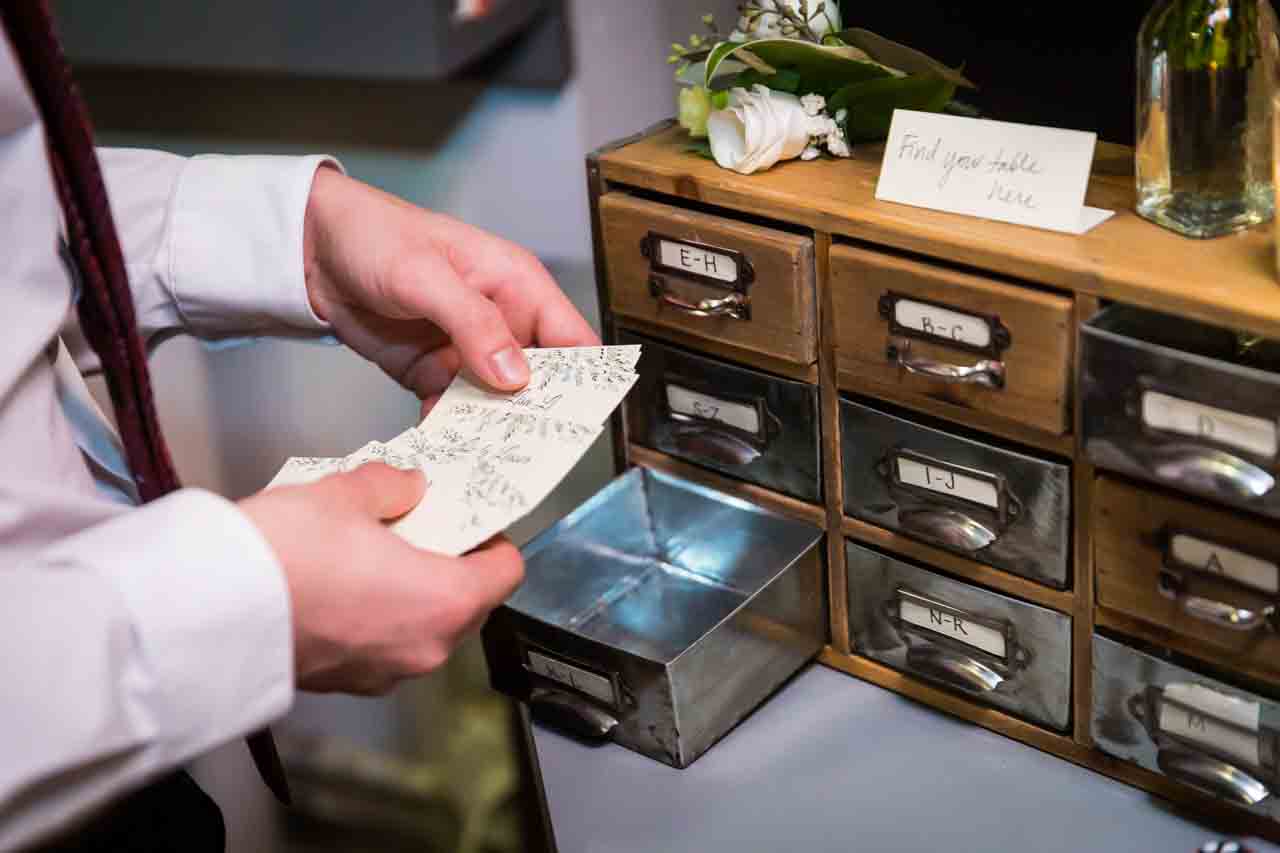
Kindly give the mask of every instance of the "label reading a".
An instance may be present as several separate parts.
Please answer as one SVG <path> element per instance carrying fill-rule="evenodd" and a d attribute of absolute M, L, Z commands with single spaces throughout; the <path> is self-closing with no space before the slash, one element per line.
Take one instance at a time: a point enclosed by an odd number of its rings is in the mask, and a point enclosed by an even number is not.
<path fill-rule="evenodd" d="M 1008 657 L 1004 632 L 983 624 L 972 622 L 948 609 L 935 608 L 908 596 L 899 596 L 899 618 L 904 622 L 959 641 L 999 658 Z"/>
<path fill-rule="evenodd" d="M 1176 562 L 1183 565 L 1194 567 L 1206 573 L 1218 575 L 1269 593 L 1280 593 L 1280 568 L 1276 564 L 1224 546 L 1183 533 L 1173 534 L 1170 543 L 1170 552 Z"/>
<path fill-rule="evenodd" d="M 532 672 L 579 691 L 610 705 L 616 704 L 616 698 L 611 680 L 600 675 L 531 650 L 528 653 L 529 666 Z"/>
<path fill-rule="evenodd" d="M 898 299 L 894 306 L 894 319 L 899 326 L 946 341 L 959 343 L 982 349 L 990 347 L 993 338 L 989 322 L 979 317 L 924 303 L 905 299 Z"/>
<path fill-rule="evenodd" d="M 738 264 L 734 257 L 721 253 L 675 241 L 659 240 L 659 262 L 665 267 L 729 283 L 737 282 L 739 278 Z"/>
<path fill-rule="evenodd" d="M 1162 731 L 1205 746 L 1219 753 L 1241 761 L 1250 766 L 1260 766 L 1260 740 L 1257 732 L 1260 707 L 1257 703 L 1247 702 L 1194 684 L 1173 684 L 1165 688 L 1164 697 L 1160 704 L 1159 725 Z"/>
<path fill-rule="evenodd" d="M 666 388 L 666 395 L 669 408 L 672 412 L 705 420 L 717 422 L 754 435 L 761 434 L 760 414 L 756 408 L 748 405 L 721 400 L 712 396 L 696 392 L 678 385 L 668 384 Z"/>
<path fill-rule="evenodd" d="M 999 491 L 994 483 L 956 472 L 950 469 L 929 465 L 900 455 L 896 460 L 898 478 L 903 484 L 925 489 L 940 494 L 952 495 L 994 509 L 999 509 Z"/>
<path fill-rule="evenodd" d="M 1280 447 L 1276 422 L 1181 399 L 1155 391 L 1146 391 L 1141 398 L 1142 421 L 1148 427 L 1209 440 L 1254 454 L 1267 459 L 1275 458 Z"/>

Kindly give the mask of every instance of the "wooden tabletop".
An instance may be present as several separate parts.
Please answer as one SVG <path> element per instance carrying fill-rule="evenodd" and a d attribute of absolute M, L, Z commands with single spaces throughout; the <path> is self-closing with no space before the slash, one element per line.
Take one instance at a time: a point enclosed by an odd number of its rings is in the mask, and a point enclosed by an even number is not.
<path fill-rule="evenodd" d="M 1117 211 L 1116 216 L 1083 236 L 1068 235 L 878 201 L 874 198 L 882 151 L 878 146 L 859 146 L 851 160 L 790 161 L 757 175 L 740 176 L 686 150 L 690 140 L 680 128 L 668 128 L 600 156 L 600 170 L 605 180 L 699 201 L 1037 283 L 1180 314 L 1280 339 L 1280 285 L 1275 266 L 1271 225 L 1212 240 L 1187 239 L 1139 218 L 1134 212 L 1133 178 L 1113 174 L 1115 163 L 1097 163 L 1085 203 Z"/>

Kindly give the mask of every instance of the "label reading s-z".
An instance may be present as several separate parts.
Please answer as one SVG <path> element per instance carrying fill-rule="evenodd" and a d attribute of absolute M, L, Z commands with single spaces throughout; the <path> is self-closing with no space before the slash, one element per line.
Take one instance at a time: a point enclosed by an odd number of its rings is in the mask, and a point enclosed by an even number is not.
<path fill-rule="evenodd" d="M 929 304 L 906 299 L 898 299 L 894 305 L 894 318 L 898 326 L 933 337 L 977 348 L 984 349 L 991 346 L 992 332 L 989 323 L 980 317 Z"/>
<path fill-rule="evenodd" d="M 1269 593 L 1280 593 L 1280 567 L 1275 563 L 1184 533 L 1176 533 L 1171 538 L 1169 547 L 1171 555 L 1177 563 L 1196 568 L 1203 572 L 1221 576 Z"/>
<path fill-rule="evenodd" d="M 611 680 L 600 675 L 531 650 L 527 652 L 530 671 L 612 705 L 616 704 L 616 698 Z"/>
<path fill-rule="evenodd" d="M 941 494 L 952 495 L 994 509 L 999 509 L 999 491 L 994 483 L 956 472 L 950 469 L 926 464 L 903 456 L 897 456 L 896 461 L 898 478 L 903 484 L 917 487 Z"/>
<path fill-rule="evenodd" d="M 673 384 L 667 384 L 666 389 L 667 404 L 671 412 L 710 421 L 717 422 L 754 435 L 761 434 L 761 428 L 759 411 L 754 407 L 744 404 L 726 401 Z"/>
<path fill-rule="evenodd" d="M 729 255 L 675 241 L 659 240 L 659 263 L 665 267 L 729 283 L 737 282 L 739 278 L 738 264 L 735 258 Z"/>
<path fill-rule="evenodd" d="M 1003 632 L 986 625 L 969 621 L 964 616 L 947 609 L 936 608 L 914 598 L 900 594 L 899 601 L 899 618 L 904 622 L 956 640 L 1000 658 L 1007 658 L 1006 640 Z"/>
<path fill-rule="evenodd" d="M 1252 453 L 1267 459 L 1275 458 L 1280 447 L 1280 433 L 1274 421 L 1188 401 L 1155 391 L 1144 391 L 1141 402 L 1141 416 L 1144 424 L 1152 428 L 1205 439 Z"/>

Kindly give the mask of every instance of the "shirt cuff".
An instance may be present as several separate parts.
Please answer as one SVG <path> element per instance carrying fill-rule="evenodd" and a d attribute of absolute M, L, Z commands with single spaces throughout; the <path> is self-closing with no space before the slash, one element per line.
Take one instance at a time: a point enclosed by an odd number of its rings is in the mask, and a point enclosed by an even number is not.
<path fill-rule="evenodd" d="M 294 696 L 294 658 L 288 588 L 274 552 L 253 523 L 232 502 L 200 489 L 184 489 L 57 543 L 47 557 L 91 566 L 117 590 L 130 615 L 138 654 L 157 708 L 162 731 L 175 757 L 194 754 L 270 723 L 288 711 Z"/>
<path fill-rule="evenodd" d="M 342 168 L 336 159 L 323 155 L 305 157 L 200 155 L 187 161 L 176 189 L 171 222 L 169 279 L 178 311 L 189 329 L 202 336 L 240 335 L 325 334 L 331 328 L 313 312 L 306 290 L 303 250 L 303 238 L 306 208 L 316 170 L 324 165 Z"/>

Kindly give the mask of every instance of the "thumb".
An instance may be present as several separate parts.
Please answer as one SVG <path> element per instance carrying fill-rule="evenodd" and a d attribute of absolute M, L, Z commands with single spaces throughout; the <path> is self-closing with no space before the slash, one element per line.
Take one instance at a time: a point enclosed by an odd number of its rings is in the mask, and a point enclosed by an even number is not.
<path fill-rule="evenodd" d="M 348 501 L 353 502 L 358 510 L 379 521 L 397 518 L 413 509 L 421 501 L 426 489 L 426 478 L 421 470 L 402 470 L 382 463 L 374 462 L 365 464 L 353 471 L 329 478 Z"/>

